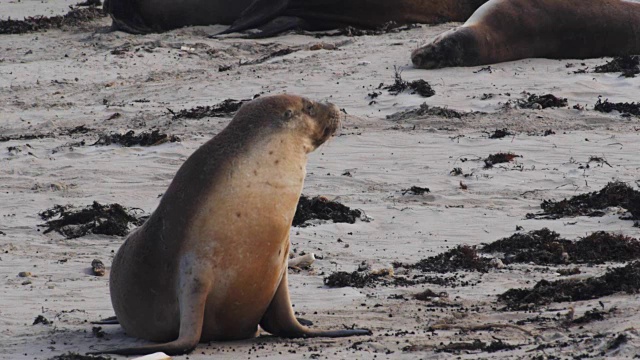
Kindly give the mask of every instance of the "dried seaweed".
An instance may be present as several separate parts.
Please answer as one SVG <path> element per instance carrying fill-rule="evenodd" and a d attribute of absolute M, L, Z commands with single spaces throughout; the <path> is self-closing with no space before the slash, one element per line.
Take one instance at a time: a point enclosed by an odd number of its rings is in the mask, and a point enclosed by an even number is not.
<path fill-rule="evenodd" d="M 594 106 L 594 110 L 601 112 L 608 113 L 614 111 L 618 111 L 624 116 L 629 116 L 629 114 L 637 116 L 640 116 L 640 103 L 633 102 L 631 103 L 623 103 L 621 102 L 617 103 L 613 103 L 606 99 L 603 102 L 601 98 L 599 98 Z"/>
<path fill-rule="evenodd" d="M 152 133 L 145 132 L 135 135 L 135 131 L 131 130 L 123 135 L 121 134 L 117 134 L 101 135 L 99 139 L 92 145 L 106 145 L 117 144 L 125 147 L 138 146 L 152 146 L 161 144 L 167 142 L 179 142 L 180 140 L 177 136 L 173 135 L 162 134 L 157 130 L 152 130 Z"/>
<path fill-rule="evenodd" d="M 96 7 L 90 7 L 88 8 L 72 8 L 66 15 L 49 17 L 41 16 L 26 17 L 22 20 L 13 20 L 10 18 L 6 20 L 0 20 L 0 34 L 20 34 L 32 32 L 45 31 L 49 29 L 60 28 L 72 26 L 77 26 L 90 21 L 107 16 L 102 10 Z"/>
<path fill-rule="evenodd" d="M 336 223 L 348 223 L 353 224 L 358 219 L 363 217 L 363 212 L 357 209 L 352 209 L 338 202 L 328 200 L 326 197 L 318 196 L 311 198 L 301 194 L 293 221 L 293 226 L 305 227 L 310 225 L 305 223 L 309 220 L 315 219 L 326 220 L 330 220 Z"/>
<path fill-rule="evenodd" d="M 226 99 L 220 103 L 212 106 L 198 106 L 194 108 L 181 110 L 176 113 L 171 110 L 169 110 L 173 115 L 172 119 L 175 120 L 183 118 L 190 119 L 200 119 L 206 117 L 226 117 L 230 116 L 239 110 L 242 104 L 250 100 L 242 100 Z"/>
<path fill-rule="evenodd" d="M 594 70 L 595 73 L 606 73 L 621 72 L 623 77 L 635 77 L 635 75 L 640 73 L 640 56 L 634 55 L 627 55 L 625 56 L 615 57 L 610 61 L 603 65 L 596 66 Z"/>

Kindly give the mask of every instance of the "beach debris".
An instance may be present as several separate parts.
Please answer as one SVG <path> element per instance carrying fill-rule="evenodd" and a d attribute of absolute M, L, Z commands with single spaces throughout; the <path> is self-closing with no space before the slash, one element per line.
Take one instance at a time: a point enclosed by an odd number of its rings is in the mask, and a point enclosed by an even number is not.
<path fill-rule="evenodd" d="M 297 207 L 292 226 L 304 227 L 312 225 L 306 222 L 315 219 L 326 220 L 330 220 L 336 223 L 348 223 L 353 224 L 358 219 L 363 219 L 364 213 L 357 209 L 352 209 L 336 201 L 331 201 L 327 198 L 323 196 L 318 196 L 310 198 L 303 194 L 300 198 Z"/>
<path fill-rule="evenodd" d="M 175 120 L 183 118 L 190 119 L 200 119 L 206 117 L 229 117 L 236 113 L 243 104 L 251 100 L 243 100 L 227 99 L 213 106 L 199 106 L 189 109 L 184 109 L 177 112 L 177 113 L 169 109 L 167 110 L 173 115 L 172 119 Z"/>
<path fill-rule="evenodd" d="M 581 325 L 595 321 L 601 321 L 605 320 L 607 316 L 617 312 L 617 308 L 615 306 L 608 311 L 604 311 L 594 307 L 590 310 L 586 311 L 583 316 L 573 319 L 569 322 L 573 325 Z"/>
<path fill-rule="evenodd" d="M 503 350 L 510 350 L 519 349 L 520 345 L 511 345 L 500 340 L 495 340 L 488 344 L 480 340 L 476 339 L 471 342 L 450 342 L 447 344 L 442 344 L 438 346 L 426 345 L 413 345 L 405 346 L 402 350 L 405 352 L 421 352 L 428 351 L 443 352 L 457 354 L 472 352 L 487 352 L 491 353 Z"/>
<path fill-rule="evenodd" d="M 503 253 L 503 260 L 506 264 L 517 263 L 531 263 L 539 265 L 585 264 L 601 264 L 612 261 L 622 262 L 640 259 L 640 240 L 624 235 L 598 231 L 574 241 L 562 238 L 559 234 L 546 228 L 525 233 L 517 233 L 510 236 L 480 247 L 479 251 L 483 253 Z"/>
<path fill-rule="evenodd" d="M 432 106 L 430 106 L 424 103 L 417 108 L 403 111 L 392 114 L 386 116 L 386 119 L 397 121 L 402 120 L 411 119 L 420 116 L 429 115 L 442 117 L 447 118 L 455 118 L 459 119 L 465 116 L 471 115 L 475 113 L 466 113 L 447 108 Z"/>
<path fill-rule="evenodd" d="M 492 133 L 489 134 L 489 138 L 492 139 L 500 139 L 508 136 L 512 136 L 516 134 L 513 133 L 511 132 L 506 128 L 502 128 L 504 129 L 497 129 Z"/>
<path fill-rule="evenodd" d="M 376 282 L 382 278 L 392 279 L 394 273 L 392 268 L 388 268 L 386 269 L 382 269 L 375 271 L 354 271 L 350 273 L 342 271 L 335 272 L 324 278 L 324 284 L 329 287 L 335 288 L 346 287 L 353 287 L 357 288 L 372 287 L 376 284 Z"/>
<path fill-rule="evenodd" d="M 31 277 L 34 275 L 30 272 L 26 271 L 21 271 L 23 272 L 19 272 L 18 275 L 20 277 Z"/>
<path fill-rule="evenodd" d="M 66 206 L 56 205 L 52 208 L 42 212 L 38 215 L 47 223 L 37 226 L 47 227 L 43 234 L 55 231 L 69 239 L 81 237 L 90 233 L 107 235 L 126 236 L 130 230 L 130 226 L 140 226 L 145 222 L 145 217 L 140 217 L 131 209 L 127 209 L 116 203 L 107 205 L 103 205 L 94 201 L 93 204 L 82 209 L 76 209 L 70 205 Z"/>
<path fill-rule="evenodd" d="M 33 325 L 41 324 L 45 325 L 49 325 L 53 323 L 54 322 L 50 321 L 47 319 L 42 315 L 38 315 L 32 324 Z"/>
<path fill-rule="evenodd" d="M 292 268 L 303 269 L 308 268 L 314 263 L 315 259 L 316 259 L 314 254 L 312 253 L 307 253 L 307 254 L 289 259 L 288 262 L 288 267 Z"/>
<path fill-rule="evenodd" d="M 42 16 L 38 16 L 26 17 L 22 20 L 14 20 L 10 18 L 6 20 L 0 20 L 0 34 L 20 34 L 32 32 L 44 31 L 55 28 L 58 29 L 65 27 L 77 26 L 87 22 L 108 16 L 99 7 L 77 8 L 71 7 L 70 11 L 66 15 L 48 17 Z"/>
<path fill-rule="evenodd" d="M 631 115 L 640 116 L 640 102 L 622 103 L 623 102 L 613 103 L 606 99 L 603 102 L 600 96 L 594 106 L 594 110 L 601 112 L 608 113 L 614 111 L 618 111 L 624 116 L 629 116 Z"/>
<path fill-rule="evenodd" d="M 436 94 L 432 88 L 429 83 L 421 79 L 408 82 L 402 79 L 401 75 L 402 71 L 398 68 L 394 66 L 395 75 L 394 76 L 394 84 L 387 86 L 382 86 L 385 84 L 380 84 L 379 88 L 390 91 L 388 92 L 393 95 L 397 95 L 409 89 L 411 92 L 411 94 L 418 94 L 423 97 L 430 97 Z"/>
<path fill-rule="evenodd" d="M 64 354 L 58 355 L 48 359 L 49 360 L 113 360 L 113 358 L 108 356 L 85 355 L 72 352 L 69 352 Z"/>
<path fill-rule="evenodd" d="M 106 272 L 106 269 L 102 261 L 98 259 L 94 259 L 91 264 L 93 274 L 96 276 L 104 276 Z"/>
<path fill-rule="evenodd" d="M 318 38 L 322 37 L 339 36 L 355 37 L 364 36 L 371 36 L 380 35 L 388 33 L 396 33 L 423 27 L 419 24 L 413 24 L 401 25 L 393 21 L 391 21 L 381 25 L 375 29 L 362 29 L 351 26 L 341 28 L 327 32 L 317 32 L 299 31 L 299 33 L 312 35 Z"/>
<path fill-rule="evenodd" d="M 464 245 L 459 245 L 445 252 L 419 261 L 413 264 L 408 264 L 397 262 L 393 263 L 394 268 L 418 269 L 424 272 L 449 273 L 449 272 L 468 271 L 488 272 L 490 268 L 490 258 L 481 257 L 475 247 Z"/>
<path fill-rule="evenodd" d="M 405 194 L 410 193 L 413 195 L 422 195 L 430 192 L 430 189 L 425 187 L 413 186 L 409 187 L 411 188 L 406 189 L 402 189 L 402 195 L 407 195 Z"/>
<path fill-rule="evenodd" d="M 525 93 L 530 96 L 525 100 L 517 100 L 517 104 L 520 108 L 535 109 L 543 109 L 551 107 L 563 107 L 568 105 L 567 98 L 559 98 L 552 94 L 540 95 Z"/>
<path fill-rule="evenodd" d="M 510 152 L 508 153 L 498 153 L 489 155 L 488 157 L 484 159 L 485 164 L 485 168 L 490 168 L 494 166 L 496 164 L 503 163 L 507 163 L 512 161 L 516 158 L 518 157 L 522 157 L 522 156 L 514 154 Z"/>
<path fill-rule="evenodd" d="M 179 142 L 180 140 L 177 136 L 173 135 L 162 134 L 157 130 L 152 130 L 152 132 L 142 132 L 137 135 L 136 136 L 135 131 L 131 130 L 123 135 L 117 133 L 101 135 L 97 141 L 92 146 L 102 145 L 105 146 L 115 144 L 126 147 L 139 146 L 152 146 L 159 145 L 166 142 Z"/>
<path fill-rule="evenodd" d="M 584 216 L 597 217 L 605 215 L 605 209 L 612 207 L 622 207 L 630 213 L 631 217 L 624 219 L 640 220 L 640 191 L 635 190 L 625 183 L 617 181 L 609 183 L 599 191 L 574 196 L 568 199 L 564 199 L 560 201 L 545 200 L 541 203 L 542 213 L 530 213 L 526 215 L 527 219 L 558 219 L 564 217 Z"/>
<path fill-rule="evenodd" d="M 583 279 L 569 279 L 553 281 L 541 280 L 532 288 L 510 289 L 498 296 L 498 300 L 506 305 L 505 310 L 532 310 L 542 305 L 546 305 L 553 302 L 570 302 L 595 299 L 621 292 L 632 294 L 640 292 L 640 262 L 635 261 L 622 267 L 608 269 L 604 275 L 597 277 L 591 277 Z"/>
<path fill-rule="evenodd" d="M 444 292 L 437 293 L 429 289 L 425 289 L 425 290 L 421 292 L 416 294 L 413 296 L 416 300 L 425 301 L 429 301 L 433 299 L 434 298 L 446 298 L 449 296 L 448 293 Z"/>
<path fill-rule="evenodd" d="M 103 337 L 107 334 L 101 329 L 103 328 L 99 326 L 95 326 L 93 327 L 92 328 L 92 333 L 95 337 L 100 338 L 105 338 Z"/>
<path fill-rule="evenodd" d="M 596 66 L 594 70 L 595 73 L 608 73 L 621 72 L 623 77 L 635 77 L 636 74 L 640 74 L 640 56 L 636 55 L 626 55 L 624 56 L 614 57 L 612 60 L 602 65 Z"/>

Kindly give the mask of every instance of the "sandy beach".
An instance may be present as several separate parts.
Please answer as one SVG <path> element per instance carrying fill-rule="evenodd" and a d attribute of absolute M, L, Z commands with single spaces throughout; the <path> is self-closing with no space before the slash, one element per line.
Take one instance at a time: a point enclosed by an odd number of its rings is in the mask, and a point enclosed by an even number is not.
<path fill-rule="evenodd" d="M 89 322 L 114 315 L 109 296 L 108 269 L 124 237 L 95 234 L 69 239 L 54 231 L 46 233 L 40 213 L 57 205 L 119 204 L 146 216 L 153 211 L 176 172 L 189 155 L 228 124 L 234 113 L 196 119 L 176 116 L 181 110 L 285 92 L 335 104 L 345 112 L 341 133 L 310 155 L 303 194 L 329 198 L 366 214 L 353 224 L 315 221 L 308 227 L 291 227 L 292 248 L 297 255 L 310 252 L 319 257 L 309 270 L 289 270 L 291 296 L 297 315 L 314 322 L 314 328 L 338 329 L 353 326 L 372 329 L 373 336 L 336 339 L 281 339 L 267 335 L 240 342 L 200 344 L 193 353 L 175 359 L 389 359 L 502 358 L 506 359 L 633 358 L 640 350 L 638 294 L 621 292 L 588 300 L 546 303 L 529 310 L 507 309 L 497 296 L 512 288 L 531 288 L 541 280 L 584 279 L 601 276 L 611 269 L 629 264 L 631 260 L 556 264 L 511 263 L 483 270 L 420 274 L 453 280 L 440 284 L 422 283 L 401 287 L 392 278 L 414 279 L 419 270 L 399 267 L 393 263 L 412 264 L 463 245 L 479 246 L 514 235 L 547 228 L 572 241 L 600 230 L 639 239 L 640 231 L 622 207 L 608 207 L 602 215 L 543 219 L 527 218 L 527 214 L 541 212 L 540 203 L 597 191 L 617 180 L 638 191 L 640 184 L 640 117 L 593 110 L 599 98 L 615 103 L 640 101 L 640 78 L 621 77 L 619 73 L 594 73 L 592 69 L 612 59 L 528 59 L 483 67 L 422 70 L 412 68 L 409 53 L 435 35 L 460 24 L 452 23 L 366 36 L 322 36 L 294 33 L 264 40 L 210 38 L 221 26 L 185 28 L 160 34 L 138 35 L 109 31 L 111 20 L 105 17 L 81 25 L 0 37 L 0 359 L 48 359 L 70 352 L 78 353 L 146 343 L 127 336 L 118 325 L 93 325 Z M 0 2 L 0 19 L 64 15 L 76 1 L 66 0 Z M 336 271 L 354 272 L 364 263 L 369 270 L 393 269 L 394 274 L 363 288 L 325 286 L 324 279 Z M 180 139 L 151 146 L 92 145 L 105 135 L 129 132 L 157 131 Z M 383 88 L 393 84 L 396 70 L 405 81 L 426 80 L 436 93 L 425 98 L 408 90 L 395 95 Z M 564 107 L 523 108 L 531 94 L 567 98 Z M 484 159 L 495 153 L 511 153 L 519 157 L 488 167 Z M 425 302 L 413 297 L 427 289 L 448 294 Z M 93 276 L 90 265 L 95 258 L 105 263 L 107 276 Z M 572 322 L 595 308 L 603 318 L 582 323 Z M 563 277 L 558 271 L 577 267 L 581 273 Z M 507 129 L 509 134 L 499 139 L 489 137 L 498 129 Z M 478 344 L 501 344 L 502 349 L 494 352 Z M 430 189 L 421 195 L 406 190 L 414 186 Z M 51 323 L 32 325 L 39 314 Z M 419 111 L 421 103 L 437 111 Z M 480 257 L 501 258 L 499 254 L 484 254 Z M 457 113 L 443 116 L 442 108 Z"/>

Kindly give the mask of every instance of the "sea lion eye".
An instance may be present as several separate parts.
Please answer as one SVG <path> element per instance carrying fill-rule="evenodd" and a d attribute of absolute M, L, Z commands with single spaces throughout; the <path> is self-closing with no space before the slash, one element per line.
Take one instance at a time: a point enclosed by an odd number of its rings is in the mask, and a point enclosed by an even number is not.
<path fill-rule="evenodd" d="M 293 115 L 293 111 L 288 109 L 288 110 L 285 111 L 284 116 L 285 119 L 290 119 Z"/>
<path fill-rule="evenodd" d="M 309 115 L 314 116 L 315 114 L 315 108 L 313 104 L 311 104 L 306 107 L 306 111 Z"/>

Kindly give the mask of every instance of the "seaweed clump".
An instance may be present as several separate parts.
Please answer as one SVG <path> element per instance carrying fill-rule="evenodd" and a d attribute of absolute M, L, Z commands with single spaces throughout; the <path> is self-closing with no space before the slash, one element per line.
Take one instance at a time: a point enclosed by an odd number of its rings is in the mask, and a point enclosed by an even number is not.
<path fill-rule="evenodd" d="M 609 182 L 601 191 L 583 194 L 559 201 L 545 200 L 541 203 L 542 213 L 530 214 L 525 215 L 529 219 L 558 219 L 564 217 L 582 216 L 599 217 L 605 214 L 604 209 L 618 206 L 623 208 L 630 212 L 632 220 L 640 220 L 640 192 L 633 189 L 623 182 Z"/>
<path fill-rule="evenodd" d="M 159 145 L 166 142 L 179 142 L 181 139 L 174 135 L 161 134 L 158 130 L 153 130 L 151 133 L 143 132 L 137 135 L 131 130 L 124 134 L 119 134 L 101 135 L 99 139 L 92 145 L 105 145 L 118 144 L 125 147 L 140 146 L 152 146 Z"/>
<path fill-rule="evenodd" d="M 57 205 L 52 208 L 42 212 L 38 215 L 47 223 L 38 226 L 47 227 L 44 234 L 55 231 L 69 239 L 81 237 L 91 233 L 108 235 L 125 236 L 129 233 L 130 225 L 139 226 L 143 224 L 146 218 L 138 217 L 131 211 L 116 203 L 107 205 L 103 205 L 94 201 L 92 205 L 79 210 L 75 210 L 69 206 L 63 206 Z"/>
<path fill-rule="evenodd" d="M 181 110 L 176 113 L 170 110 L 169 110 L 173 115 L 172 119 L 174 120 L 183 118 L 192 119 L 200 119 L 206 117 L 222 117 L 229 116 L 238 111 L 242 104 L 249 100 L 241 100 L 227 99 L 213 106 L 198 106 L 194 108 Z"/>
<path fill-rule="evenodd" d="M 389 91 L 393 95 L 397 95 L 409 89 L 411 90 L 411 94 L 418 94 L 423 97 L 430 97 L 436 94 L 432 88 L 429 83 L 421 79 L 409 82 L 402 79 L 401 75 L 401 71 L 396 68 L 395 69 L 394 83 L 391 85 L 383 87 L 382 88 Z"/>
<path fill-rule="evenodd" d="M 110 360 L 114 358 L 107 356 L 84 355 L 72 352 L 69 352 L 64 354 L 58 355 L 48 359 L 49 360 Z"/>
<path fill-rule="evenodd" d="M 412 109 L 399 112 L 389 115 L 385 118 L 392 120 L 402 120 L 414 118 L 418 116 L 430 115 L 442 117 L 450 119 L 453 118 L 459 119 L 470 114 L 461 112 L 451 109 L 440 107 L 434 106 L 430 106 L 425 103 L 422 103 L 419 108 Z"/>
<path fill-rule="evenodd" d="M 623 77 L 635 77 L 635 75 L 640 73 L 640 56 L 634 55 L 627 55 L 625 56 L 616 57 L 611 60 L 603 65 L 596 66 L 594 70 L 595 73 L 608 73 L 621 72 Z"/>
<path fill-rule="evenodd" d="M 96 7 L 90 7 L 88 8 L 72 8 L 66 15 L 48 17 L 42 16 L 25 17 L 23 20 L 13 20 L 10 18 L 6 20 L 0 20 L 0 34 L 20 34 L 32 32 L 44 31 L 55 28 L 59 29 L 65 26 L 77 26 L 83 23 L 107 16 L 102 10 Z"/>
<path fill-rule="evenodd" d="M 490 259 L 479 256 L 478 252 L 475 247 L 465 245 L 461 245 L 447 251 L 438 255 L 423 259 L 413 264 L 407 264 L 396 262 L 393 263 L 394 268 L 418 269 L 424 272 L 429 272 L 444 273 L 462 271 L 460 270 L 470 271 L 487 272 L 491 266 Z"/>
<path fill-rule="evenodd" d="M 554 302 L 569 302 L 595 299 L 621 292 L 632 294 L 640 292 L 640 262 L 636 261 L 621 267 L 610 269 L 602 276 L 576 280 L 572 279 L 554 281 L 540 280 L 533 288 L 527 289 L 522 288 L 516 289 L 510 289 L 498 296 L 499 301 L 505 303 L 508 310 L 529 310 Z"/>
<path fill-rule="evenodd" d="M 600 264 L 610 261 L 627 261 L 640 259 L 640 240 L 619 234 L 612 234 L 602 231 L 595 232 L 576 241 L 561 238 L 559 234 L 546 228 L 526 233 L 517 233 L 509 237 L 498 240 L 482 247 L 480 251 L 484 253 L 491 253 L 498 252 L 504 254 L 504 263 L 534 263 L 540 265 L 578 263 Z"/>
<path fill-rule="evenodd" d="M 327 277 L 324 278 L 324 284 L 329 287 L 335 288 L 346 287 L 353 287 L 357 288 L 372 287 L 383 278 L 392 275 L 390 271 L 366 272 L 358 271 L 350 272 L 339 271 L 333 273 Z"/>
<path fill-rule="evenodd" d="M 542 95 L 530 94 L 526 100 L 519 100 L 518 104 L 521 108 L 536 109 L 543 109 L 553 107 L 563 107 L 568 105 L 568 102 L 566 98 L 559 98 L 551 94 Z"/>
<path fill-rule="evenodd" d="M 609 102 L 608 99 L 603 100 L 599 98 L 594 106 L 594 110 L 601 112 L 608 113 L 615 111 L 620 112 L 623 116 L 627 116 L 631 115 L 640 116 L 640 103 L 633 102 L 629 103 L 621 103 L 623 102 L 615 103 Z"/>
<path fill-rule="evenodd" d="M 315 219 L 326 220 L 330 220 L 336 223 L 348 223 L 352 224 L 363 215 L 362 211 L 356 209 L 352 209 L 338 202 L 328 200 L 326 197 L 318 196 L 311 198 L 301 194 L 293 221 L 293 226 L 305 227 L 310 225 L 305 223 L 309 220 Z"/>
<path fill-rule="evenodd" d="M 484 159 L 485 164 L 485 168 L 489 168 L 493 167 L 493 165 L 501 163 L 507 163 L 512 161 L 516 158 L 522 156 L 511 153 L 495 153 L 497 154 L 492 154 L 488 156 L 488 157 Z"/>

